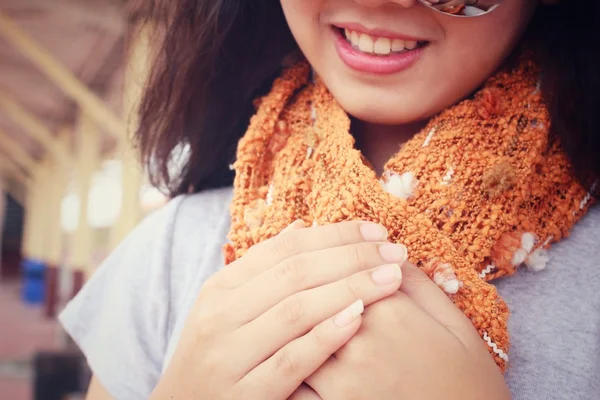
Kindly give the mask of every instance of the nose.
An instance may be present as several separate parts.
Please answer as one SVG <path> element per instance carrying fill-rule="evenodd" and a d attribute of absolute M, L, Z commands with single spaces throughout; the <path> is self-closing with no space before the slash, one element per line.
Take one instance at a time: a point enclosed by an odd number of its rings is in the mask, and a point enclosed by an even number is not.
<path fill-rule="evenodd" d="M 363 5 L 367 7 L 378 7 L 387 4 L 396 4 L 402 7 L 407 8 L 412 7 L 420 1 L 418 0 L 354 0 L 355 2 Z"/>

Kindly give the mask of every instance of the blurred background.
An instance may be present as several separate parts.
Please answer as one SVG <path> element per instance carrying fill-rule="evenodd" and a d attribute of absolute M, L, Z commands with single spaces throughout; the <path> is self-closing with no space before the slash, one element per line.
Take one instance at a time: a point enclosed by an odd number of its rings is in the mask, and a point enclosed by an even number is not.
<path fill-rule="evenodd" d="M 0 400 L 57 399 L 80 399 L 90 377 L 83 358 L 58 325 L 55 318 L 67 301 L 74 296 L 104 258 L 145 215 L 165 203 L 165 197 L 148 185 L 128 138 L 136 123 L 134 112 L 147 69 L 148 43 L 144 41 L 143 32 L 129 35 L 130 18 L 128 0 L 0 0 L 0 238 L 1 250 L 0 273 Z"/>

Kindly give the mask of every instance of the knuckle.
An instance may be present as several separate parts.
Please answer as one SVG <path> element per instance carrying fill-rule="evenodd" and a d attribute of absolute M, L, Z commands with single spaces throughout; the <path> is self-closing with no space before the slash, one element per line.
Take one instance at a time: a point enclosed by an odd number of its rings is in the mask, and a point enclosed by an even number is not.
<path fill-rule="evenodd" d="M 347 230 L 348 229 L 346 224 L 342 223 L 339 223 L 331 225 L 332 233 L 336 241 L 340 244 L 346 243 L 348 241 L 347 238 L 348 235 Z"/>
<path fill-rule="evenodd" d="M 276 276 L 279 283 L 286 285 L 293 284 L 291 285 L 295 287 L 301 285 L 306 277 L 306 268 L 304 268 L 305 262 L 305 255 L 298 255 L 289 258 L 282 262 L 275 270 Z"/>
<path fill-rule="evenodd" d="M 304 305 L 298 295 L 293 295 L 282 302 L 278 308 L 276 312 L 276 318 L 279 323 L 283 325 L 297 325 L 303 317 L 305 313 Z"/>
<path fill-rule="evenodd" d="M 235 305 L 235 300 L 229 296 L 221 296 L 210 299 L 198 299 L 197 303 L 192 308 L 186 321 L 186 326 L 189 324 L 197 336 L 205 340 L 212 338 L 216 338 L 225 331 L 227 331 L 231 328 L 231 324 L 236 322 L 231 313 Z"/>
<path fill-rule="evenodd" d="M 218 272 L 218 273 L 214 274 L 207 279 L 203 284 L 201 289 L 200 294 L 211 294 L 218 291 L 228 290 L 229 286 L 225 283 L 225 279 L 223 279 L 222 274 Z"/>
<path fill-rule="evenodd" d="M 317 350 L 326 351 L 330 351 L 334 345 L 335 340 L 331 336 L 330 331 L 324 328 L 323 323 L 314 328 L 311 332 L 315 346 L 317 347 Z"/>
<path fill-rule="evenodd" d="M 196 338 L 199 343 L 202 342 L 207 342 L 215 337 L 215 334 L 214 329 L 209 327 L 205 324 L 201 324 L 196 331 Z"/>
<path fill-rule="evenodd" d="M 193 306 L 194 312 L 194 319 L 201 321 L 210 321 L 219 318 L 219 314 L 230 305 L 232 297 L 225 294 L 222 283 L 215 279 L 214 280 L 208 279 L 203 285 Z"/>
<path fill-rule="evenodd" d="M 199 312 L 197 316 L 194 320 L 190 322 L 193 326 L 195 334 L 199 341 L 207 341 L 218 336 L 218 328 L 221 324 L 215 321 L 215 315 L 211 312 L 205 309 Z"/>
<path fill-rule="evenodd" d="M 357 244 L 355 245 L 348 246 L 348 250 L 347 254 L 348 260 L 351 264 L 357 266 L 358 268 L 363 269 L 369 266 L 367 253 L 365 244 Z"/>
<path fill-rule="evenodd" d="M 350 299 L 356 300 L 361 299 L 363 294 L 361 288 L 360 280 L 364 279 L 365 276 L 356 274 L 352 276 L 345 279 L 345 288 L 348 294 Z"/>
<path fill-rule="evenodd" d="M 430 283 L 431 279 L 423 270 L 410 263 L 405 263 L 402 267 L 404 280 L 417 283 Z"/>
<path fill-rule="evenodd" d="M 210 277 L 203 283 L 202 288 L 200 292 L 200 295 L 205 295 L 214 291 L 220 289 L 220 283 L 218 282 L 218 278 L 214 275 Z"/>
<path fill-rule="evenodd" d="M 272 242 L 272 248 L 274 252 L 278 255 L 282 257 L 288 257 L 296 255 L 300 253 L 298 244 L 296 239 L 291 235 L 286 234 L 275 237 Z"/>
<path fill-rule="evenodd" d="M 298 364 L 296 359 L 291 353 L 289 349 L 282 349 L 274 355 L 273 372 L 275 376 L 280 377 L 282 376 L 287 377 L 295 376 L 294 375 L 298 369 Z"/>

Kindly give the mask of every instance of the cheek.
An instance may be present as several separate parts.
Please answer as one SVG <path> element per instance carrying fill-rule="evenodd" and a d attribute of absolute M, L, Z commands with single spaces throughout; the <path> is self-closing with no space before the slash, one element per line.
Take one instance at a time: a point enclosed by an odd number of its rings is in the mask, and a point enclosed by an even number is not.
<path fill-rule="evenodd" d="M 455 30 L 450 27 L 447 31 L 448 35 L 444 42 L 432 49 L 432 55 L 440 62 L 432 62 L 428 65 L 431 76 L 440 78 L 440 84 L 445 83 L 459 93 L 469 92 L 477 86 L 498 67 L 514 47 L 515 38 L 506 30 L 499 30 L 490 25 L 479 27 L 466 27 L 457 25 Z"/>
<path fill-rule="evenodd" d="M 471 56 L 466 60 L 475 59 L 485 63 L 492 59 L 501 59 L 514 48 L 531 17 L 531 11 L 527 9 L 515 9 L 514 5 L 521 3 L 517 1 L 508 1 L 506 5 L 512 7 L 501 7 L 489 15 L 474 19 L 464 23 L 460 20 L 448 20 L 445 26 L 447 39 L 444 44 L 448 50 L 453 50 L 462 56 L 466 55 Z"/>
<path fill-rule="evenodd" d="M 533 7 L 524 7 L 526 2 L 514 0 L 508 0 L 505 5 L 490 15 L 464 23 L 459 20 L 453 21 L 448 21 L 445 27 L 446 33 L 446 38 L 440 45 L 436 57 L 443 61 L 445 76 L 449 82 L 446 86 L 454 87 L 454 91 L 463 95 L 476 88 L 501 65 L 514 49 L 522 35 L 532 14 Z"/>
<path fill-rule="evenodd" d="M 289 27 L 296 41 L 305 54 L 311 49 L 318 40 L 319 34 L 319 17 L 323 4 L 325 0 L 281 0 L 280 2 Z"/>

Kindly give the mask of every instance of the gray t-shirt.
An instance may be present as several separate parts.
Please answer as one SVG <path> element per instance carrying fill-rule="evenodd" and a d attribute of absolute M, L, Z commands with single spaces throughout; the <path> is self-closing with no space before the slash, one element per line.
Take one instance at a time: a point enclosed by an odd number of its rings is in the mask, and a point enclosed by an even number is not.
<path fill-rule="evenodd" d="M 189 310 L 206 279 L 223 266 L 221 247 L 225 242 L 230 223 L 228 209 L 231 198 L 231 189 L 220 189 L 199 194 L 178 197 L 146 219 L 103 264 L 78 295 L 61 314 L 60 319 L 66 330 L 82 348 L 95 375 L 117 400 L 147 399 L 173 353 Z M 571 237 L 553 247 L 548 268 L 535 274 L 521 269 L 516 276 L 495 282 L 512 313 L 509 323 L 512 343 L 509 367 L 506 377 L 515 399 L 540 400 L 600 399 L 600 248 L 597 244 L 600 233 L 600 209 L 595 208 L 574 229 Z"/>

